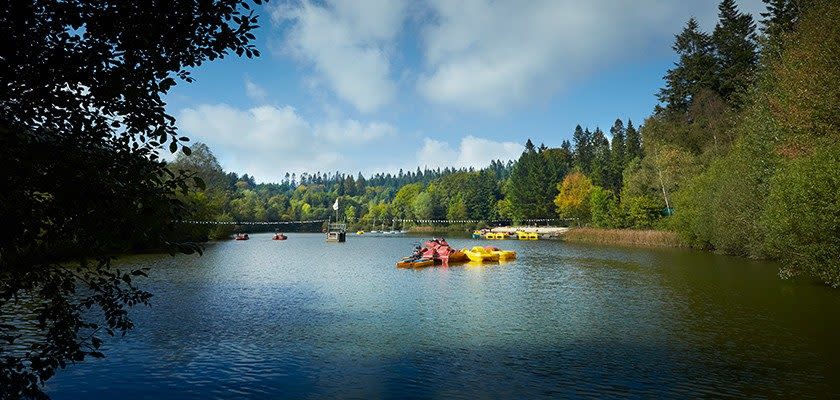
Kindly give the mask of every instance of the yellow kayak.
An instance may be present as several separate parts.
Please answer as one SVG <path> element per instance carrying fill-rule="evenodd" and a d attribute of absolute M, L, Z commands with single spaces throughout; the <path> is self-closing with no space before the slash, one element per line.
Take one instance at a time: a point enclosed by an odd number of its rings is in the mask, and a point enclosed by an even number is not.
<path fill-rule="evenodd" d="M 407 260 L 403 260 L 396 263 L 396 268 L 419 268 L 433 266 L 435 261 L 431 259 L 420 259 L 415 261 Z"/>
<path fill-rule="evenodd" d="M 362 230 L 360 230 L 355 233 L 358 235 L 363 235 L 365 232 Z"/>
<path fill-rule="evenodd" d="M 468 257 L 470 261 L 477 262 L 495 262 L 499 261 L 500 255 L 488 251 L 483 247 L 477 246 L 472 248 L 472 250 L 466 249 L 460 250 Z"/>

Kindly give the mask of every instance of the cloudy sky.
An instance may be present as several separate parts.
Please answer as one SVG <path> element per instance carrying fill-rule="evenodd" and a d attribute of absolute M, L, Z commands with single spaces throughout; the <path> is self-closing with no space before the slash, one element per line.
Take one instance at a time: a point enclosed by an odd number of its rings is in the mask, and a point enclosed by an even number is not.
<path fill-rule="evenodd" d="M 287 172 L 341 171 L 349 173 L 452 166 L 486 166 L 491 159 L 516 159 L 526 139 L 554 147 L 570 137 L 576 124 L 607 130 L 616 118 L 631 119 L 638 125 L 652 110 L 664 74 L 675 59 L 670 47 L 674 36 L 692 15 L 710 32 L 715 23 L 717 0 L 528 0 L 358 0 L 292 1 L 274 0 L 259 11 L 262 19 L 256 42 L 264 55 L 258 59 L 239 59 L 235 57 L 204 65 L 194 73 L 196 83 L 178 85 L 167 98 L 169 108 L 183 134 L 209 145 L 226 170 L 254 175 L 258 181 L 277 181 Z M 739 0 L 740 9 L 755 14 L 763 10 L 761 0 Z"/>

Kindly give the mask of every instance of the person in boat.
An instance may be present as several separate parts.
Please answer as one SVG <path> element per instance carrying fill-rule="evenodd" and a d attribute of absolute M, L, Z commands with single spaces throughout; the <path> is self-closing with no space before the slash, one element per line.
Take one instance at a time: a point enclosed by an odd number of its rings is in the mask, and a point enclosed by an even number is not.
<path fill-rule="evenodd" d="M 414 250 L 411 256 L 408 257 L 407 260 L 412 261 L 416 261 L 422 258 L 423 252 L 423 250 L 421 246 L 417 245 Z"/>

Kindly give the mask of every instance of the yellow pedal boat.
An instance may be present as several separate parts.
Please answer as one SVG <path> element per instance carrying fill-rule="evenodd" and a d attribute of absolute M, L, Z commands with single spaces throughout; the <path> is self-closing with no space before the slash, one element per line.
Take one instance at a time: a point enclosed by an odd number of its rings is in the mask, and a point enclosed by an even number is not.
<path fill-rule="evenodd" d="M 519 240 L 538 240 L 539 238 L 539 234 L 535 232 L 534 232 L 517 231 L 516 233 Z"/>
<path fill-rule="evenodd" d="M 491 240 L 503 240 L 507 238 L 507 234 L 500 232 L 499 233 L 493 232 L 489 232 L 484 235 L 485 238 Z"/>
<path fill-rule="evenodd" d="M 494 254 L 498 255 L 500 261 L 508 260 L 512 260 L 516 259 L 517 255 L 516 251 L 510 250 L 503 250 L 496 247 L 490 246 L 486 246 L 484 251 Z"/>
<path fill-rule="evenodd" d="M 498 262 L 500 255 L 489 251 L 483 247 L 479 246 L 476 246 L 471 249 L 465 249 L 460 250 L 468 257 L 470 261 L 477 262 Z"/>

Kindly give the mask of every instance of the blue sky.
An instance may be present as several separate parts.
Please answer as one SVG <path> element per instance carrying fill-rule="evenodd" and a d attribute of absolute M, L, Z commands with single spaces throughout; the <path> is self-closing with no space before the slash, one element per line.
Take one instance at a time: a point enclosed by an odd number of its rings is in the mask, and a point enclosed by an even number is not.
<path fill-rule="evenodd" d="M 526 139 L 556 147 L 579 125 L 608 130 L 615 118 L 632 119 L 637 126 L 651 112 L 664 74 L 675 59 L 670 43 L 690 16 L 696 17 L 707 32 L 714 28 L 718 0 L 592 0 L 585 2 L 573 0 L 420 0 L 376 0 L 274 1 L 258 10 L 261 17 L 256 44 L 263 54 L 259 59 L 230 58 L 204 65 L 193 73 L 197 82 L 177 85 L 167 97 L 167 110 L 177 118 L 181 133 L 209 145 L 226 170 L 254 175 L 258 181 L 277 181 L 287 172 L 339 171 L 368 173 L 422 167 L 485 167 L 491 159 L 516 159 Z M 756 14 L 764 9 L 760 0 L 739 0 L 740 10 Z"/>

